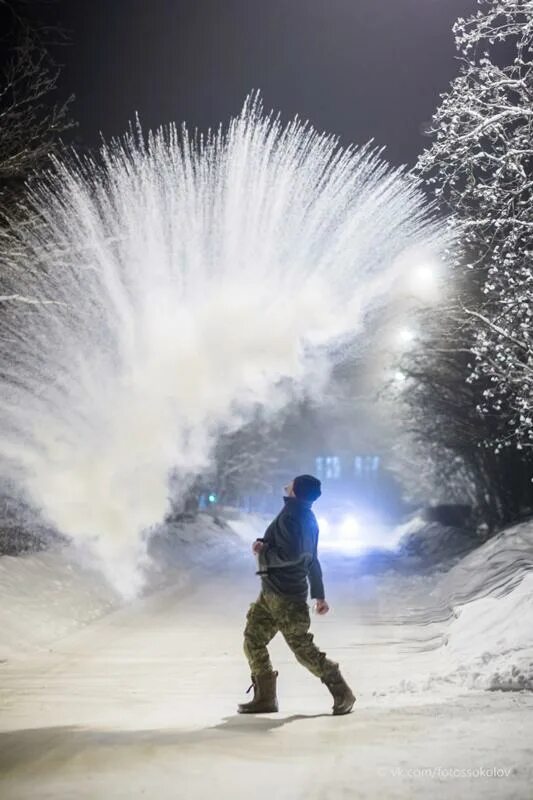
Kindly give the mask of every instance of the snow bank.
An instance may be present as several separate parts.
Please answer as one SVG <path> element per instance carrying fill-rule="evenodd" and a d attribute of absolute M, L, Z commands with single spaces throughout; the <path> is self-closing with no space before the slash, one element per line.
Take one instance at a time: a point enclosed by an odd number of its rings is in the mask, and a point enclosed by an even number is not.
<path fill-rule="evenodd" d="M 418 559 L 425 565 L 436 565 L 458 559 L 478 546 L 480 542 L 475 534 L 463 529 L 444 525 L 438 522 L 430 522 L 421 515 L 417 515 L 395 529 L 398 545 L 398 552 L 401 557 L 412 557 Z"/>
<path fill-rule="evenodd" d="M 120 606 L 120 598 L 98 572 L 80 564 L 74 551 L 69 546 L 16 557 L 6 556 L 0 558 L 0 660 L 10 660 L 34 650 L 39 649 Z"/>
<path fill-rule="evenodd" d="M 456 617 L 451 624 L 446 646 L 450 660 L 456 663 L 454 673 L 469 686 L 475 688 L 511 690 L 533 689 L 533 573 L 529 573 L 506 595 L 501 597 L 489 596 L 466 603 L 455 611 Z"/>
<path fill-rule="evenodd" d="M 442 596 L 448 598 L 453 605 L 466 603 L 486 596 L 501 597 L 512 591 L 533 568 L 533 521 L 528 521 L 506 529 L 466 556 L 443 577 L 440 588 Z"/>
<path fill-rule="evenodd" d="M 507 529 L 465 557 L 441 578 L 431 597 L 432 602 L 437 604 L 423 612 L 421 622 L 428 624 L 447 617 L 447 623 L 441 635 L 441 644 L 435 653 L 436 670 L 429 675 L 418 675 L 402 684 L 401 689 L 407 691 L 436 688 L 440 684 L 457 684 L 470 688 L 490 690 L 533 690 L 533 522 L 526 522 Z"/>
<path fill-rule="evenodd" d="M 48 550 L 14 557 L 6 556 L 0 557 L 0 661 L 23 657 L 29 653 L 47 648 L 51 643 L 100 618 L 124 605 L 124 601 L 94 566 L 87 554 L 67 544 L 54 547 Z M 152 537 L 149 550 L 150 554 L 145 595 L 169 583 L 186 585 L 193 577 L 196 569 L 209 569 L 212 562 L 220 563 L 221 554 L 226 554 L 231 550 L 240 553 L 241 541 L 231 528 L 206 514 L 201 514 L 196 521 L 170 524 L 162 528 Z"/>
<path fill-rule="evenodd" d="M 445 646 L 452 662 L 456 662 L 455 673 L 469 686 L 488 689 L 533 689 L 533 521 L 508 528 L 460 561 L 442 580 L 440 592 L 450 598 L 453 614 Z"/>

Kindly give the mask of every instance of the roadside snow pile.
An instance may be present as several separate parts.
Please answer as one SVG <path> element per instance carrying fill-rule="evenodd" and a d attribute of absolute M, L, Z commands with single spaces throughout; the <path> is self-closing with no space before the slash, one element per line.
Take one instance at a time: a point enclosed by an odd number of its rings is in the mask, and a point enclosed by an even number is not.
<path fill-rule="evenodd" d="M 451 624 L 446 648 L 451 661 L 456 663 L 454 674 L 472 688 L 510 690 L 533 689 L 533 573 L 529 573 L 505 596 L 489 596 L 472 601 L 456 610 L 457 617 Z"/>
<path fill-rule="evenodd" d="M 440 586 L 441 596 L 447 598 L 448 602 L 453 605 L 466 603 L 487 596 L 498 598 L 507 594 L 517 587 L 525 576 L 533 570 L 533 521 L 527 521 L 506 529 L 466 556 L 442 578 Z"/>
<path fill-rule="evenodd" d="M 168 569 L 172 567 L 180 570 L 192 568 L 196 566 L 209 568 L 212 564 L 220 564 L 222 558 L 231 551 L 237 558 L 241 550 L 242 543 L 231 522 L 227 524 L 225 520 L 207 513 L 199 513 L 197 517 L 188 521 L 175 522 L 164 525 L 150 538 L 149 555 L 152 561 L 148 571 L 149 585 L 153 585 L 158 575 L 163 577 Z"/>
<path fill-rule="evenodd" d="M 398 543 L 398 553 L 400 557 L 411 557 L 417 559 L 426 566 L 437 566 L 443 562 L 463 556 L 479 545 L 479 540 L 474 533 L 462 528 L 446 526 L 441 523 L 427 521 L 422 515 L 417 515 L 394 530 Z"/>
<path fill-rule="evenodd" d="M 81 566 L 69 546 L 21 556 L 4 556 L 0 558 L 0 660 L 8 660 L 23 656 L 28 652 L 45 647 L 51 642 L 108 613 L 120 605 L 120 598 L 98 572 Z"/>
<path fill-rule="evenodd" d="M 526 522 L 507 529 L 465 557 L 444 576 L 431 594 L 438 607 L 426 611 L 424 623 L 430 624 L 437 618 L 448 617 L 447 629 L 441 635 L 441 646 L 435 651 L 436 671 L 427 676 L 416 676 L 402 685 L 401 690 L 410 691 L 433 688 L 445 684 L 457 684 L 471 688 L 490 690 L 533 690 L 533 522 Z"/>
<path fill-rule="evenodd" d="M 0 557 L 0 661 L 23 657 L 30 652 L 48 647 L 51 643 L 98 619 L 124 605 L 124 601 L 105 580 L 86 554 L 82 554 L 69 545 L 56 546 L 51 549 L 24 555 Z M 209 568 L 230 552 L 239 553 L 243 546 L 235 532 L 208 514 L 200 514 L 195 521 L 170 524 L 163 527 L 153 536 L 150 545 L 150 563 L 146 575 L 145 595 L 168 584 L 185 586 L 193 577 L 196 569 Z"/>
<path fill-rule="evenodd" d="M 526 522 L 507 529 L 467 556 L 443 578 L 440 591 L 450 599 L 454 616 L 450 626 L 446 648 L 451 659 L 457 662 L 457 674 L 465 678 L 468 685 L 479 688 L 516 690 L 524 688 L 533 689 L 533 522 Z"/>

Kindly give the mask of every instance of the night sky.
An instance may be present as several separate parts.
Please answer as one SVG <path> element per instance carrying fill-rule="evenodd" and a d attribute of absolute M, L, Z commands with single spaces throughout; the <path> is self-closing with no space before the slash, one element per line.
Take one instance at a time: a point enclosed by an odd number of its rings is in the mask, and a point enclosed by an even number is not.
<path fill-rule="evenodd" d="M 476 7 L 476 0 L 59 0 L 52 11 L 70 33 L 71 44 L 56 53 L 64 68 L 61 80 L 62 92 L 77 95 L 73 113 L 79 124 L 75 139 L 87 145 L 98 144 L 100 131 L 107 139 L 124 131 L 137 110 L 146 128 L 173 120 L 206 129 L 238 112 L 249 90 L 261 89 L 266 107 L 278 109 L 286 119 L 298 114 L 319 129 L 339 134 L 344 144 L 375 139 L 379 145 L 386 145 L 388 158 L 394 163 L 412 162 L 424 146 L 423 126 L 428 122 L 442 92 L 457 70 L 451 27 L 457 16 L 470 14 Z"/>

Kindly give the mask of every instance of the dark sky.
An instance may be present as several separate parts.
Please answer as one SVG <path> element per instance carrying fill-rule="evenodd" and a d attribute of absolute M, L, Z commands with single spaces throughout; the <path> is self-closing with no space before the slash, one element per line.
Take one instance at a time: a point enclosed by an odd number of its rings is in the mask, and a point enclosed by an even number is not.
<path fill-rule="evenodd" d="M 77 94 L 73 112 L 80 125 L 76 138 L 90 145 L 98 143 L 100 130 L 107 139 L 124 131 L 136 110 L 147 128 L 173 120 L 205 129 L 239 111 L 249 90 L 261 89 L 266 107 L 280 110 L 286 119 L 298 113 L 322 130 L 339 134 L 344 143 L 365 141 L 373 137 L 381 145 L 387 145 L 388 159 L 395 163 L 413 161 L 424 145 L 423 129 L 438 101 L 438 95 L 457 71 L 451 29 L 455 17 L 471 13 L 476 7 L 476 0 L 58 0 L 53 12 L 70 32 L 71 44 L 57 53 L 65 67 L 61 79 L 63 91 Z"/>
<path fill-rule="evenodd" d="M 70 32 L 71 44 L 58 53 L 65 66 L 61 81 L 65 92 L 74 91 L 77 99 L 73 111 L 80 125 L 77 137 L 88 144 L 98 143 L 100 130 L 107 138 L 123 132 L 136 110 L 147 128 L 173 120 L 206 129 L 238 112 L 248 91 L 260 88 L 267 108 L 277 108 L 287 119 L 297 113 L 322 130 L 339 134 L 344 143 L 365 141 L 373 137 L 387 147 L 388 159 L 395 163 L 412 162 L 424 145 L 423 129 L 438 101 L 438 95 L 457 71 L 451 29 L 455 17 L 471 13 L 476 7 L 475 0 L 59 0 L 55 13 Z"/>

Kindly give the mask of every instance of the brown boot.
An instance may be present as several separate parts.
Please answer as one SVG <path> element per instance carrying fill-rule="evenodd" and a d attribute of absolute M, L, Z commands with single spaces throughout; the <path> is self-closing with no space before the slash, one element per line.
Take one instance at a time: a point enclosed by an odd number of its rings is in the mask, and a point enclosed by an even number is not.
<path fill-rule="evenodd" d="M 238 713 L 244 714 L 261 713 L 270 713 L 278 711 L 278 703 L 276 693 L 276 680 L 278 675 L 277 671 L 269 672 L 251 676 L 252 684 L 247 691 L 248 693 L 253 687 L 254 691 L 254 697 L 250 702 L 239 704 L 238 709 Z"/>
<path fill-rule="evenodd" d="M 326 685 L 334 699 L 334 703 L 332 709 L 334 715 L 341 715 L 350 713 L 356 700 L 354 695 L 342 676 L 338 668 L 320 680 Z"/>

